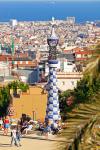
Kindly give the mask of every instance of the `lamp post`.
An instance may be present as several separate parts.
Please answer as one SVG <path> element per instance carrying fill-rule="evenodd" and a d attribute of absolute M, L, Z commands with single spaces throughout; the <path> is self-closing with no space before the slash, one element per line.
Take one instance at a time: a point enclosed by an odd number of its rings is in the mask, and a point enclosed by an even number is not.
<path fill-rule="evenodd" d="M 49 125 L 53 124 L 57 121 L 61 119 L 60 114 L 59 106 L 58 93 L 57 82 L 56 71 L 58 62 L 57 59 L 57 50 L 56 48 L 59 40 L 55 33 L 54 28 L 53 26 L 52 29 L 51 36 L 47 38 L 47 42 L 49 46 L 49 58 L 48 62 L 49 66 L 49 74 L 48 89 L 48 99 L 47 106 L 46 115 L 45 119 Z"/>

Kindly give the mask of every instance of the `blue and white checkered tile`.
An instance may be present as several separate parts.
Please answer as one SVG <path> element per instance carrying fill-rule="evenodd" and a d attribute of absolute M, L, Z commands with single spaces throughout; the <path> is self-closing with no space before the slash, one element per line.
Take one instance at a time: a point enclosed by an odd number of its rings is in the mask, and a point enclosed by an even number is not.
<path fill-rule="evenodd" d="M 53 88 L 53 92 L 55 93 L 56 92 L 57 94 L 58 90 L 55 88 Z"/>
<path fill-rule="evenodd" d="M 53 69 L 51 67 L 49 71 L 50 74 L 48 75 L 52 75 L 53 73 Z"/>
<path fill-rule="evenodd" d="M 53 111 L 53 104 L 49 104 L 48 109 L 50 110 L 48 111 Z"/>
<path fill-rule="evenodd" d="M 57 104 L 53 104 L 53 107 L 57 107 L 58 109 Z"/>
<path fill-rule="evenodd" d="M 53 86 L 55 86 L 56 86 L 56 82 L 53 82 Z M 54 80 L 56 81 L 55 78 Z M 55 85 L 54 85 L 54 84 L 55 84 Z"/>
<path fill-rule="evenodd" d="M 56 71 L 54 67 L 53 70 L 53 75 L 56 75 Z"/>
<path fill-rule="evenodd" d="M 50 100 L 49 105 L 54 103 L 51 101 Z"/>
<path fill-rule="evenodd" d="M 56 74 L 51 75 L 54 77 L 52 78 L 56 78 Z"/>
<path fill-rule="evenodd" d="M 58 115 L 58 111 L 54 111 L 53 114 L 54 115 Z"/>
<path fill-rule="evenodd" d="M 54 80 L 53 76 L 50 76 L 50 81 L 54 82 L 52 81 Z"/>
<path fill-rule="evenodd" d="M 56 102 L 53 102 L 53 106 L 59 108 L 58 102 L 54 103 Z"/>
<path fill-rule="evenodd" d="M 50 70 L 50 72 L 49 76 L 53 75 L 53 70 Z"/>
<path fill-rule="evenodd" d="M 57 79 L 55 77 L 53 80 L 53 83 L 56 83 L 57 81 Z"/>
<path fill-rule="evenodd" d="M 54 70 L 53 75 L 55 78 L 56 76 L 56 72 Z"/>
<path fill-rule="evenodd" d="M 53 117 L 53 111 L 49 111 L 48 113 L 48 117 L 50 115 L 51 116 L 52 115 Z"/>
<path fill-rule="evenodd" d="M 53 120 L 59 120 L 58 113 L 57 115 L 53 115 Z"/>
<path fill-rule="evenodd" d="M 59 109 L 59 103 L 58 101 L 57 106 Z"/>
<path fill-rule="evenodd" d="M 53 103 L 53 107 L 57 107 L 55 108 L 59 109 L 59 106 L 58 108 L 57 103 Z"/>
<path fill-rule="evenodd" d="M 55 78 L 56 78 L 56 74 L 51 75 Z"/>
<path fill-rule="evenodd" d="M 51 67 L 50 66 L 49 70 L 52 71 L 55 69 Z"/>
<path fill-rule="evenodd" d="M 53 90 L 53 86 L 50 86 L 50 90 Z"/>
<path fill-rule="evenodd" d="M 57 102 L 57 97 L 53 97 L 54 102 L 56 100 Z"/>
<path fill-rule="evenodd" d="M 50 88 L 49 93 L 52 97 L 53 95 L 54 94 L 52 89 L 51 90 Z"/>
<path fill-rule="evenodd" d="M 53 82 L 49 82 L 49 85 L 50 87 L 53 86 Z"/>
<path fill-rule="evenodd" d="M 51 101 L 53 104 L 53 97 L 48 97 L 49 104 Z"/>
<path fill-rule="evenodd" d="M 53 107 L 53 112 L 58 112 L 58 108 L 57 107 Z"/>
<path fill-rule="evenodd" d="M 57 100 L 53 100 L 53 105 L 56 105 L 57 108 L 58 101 Z"/>
<path fill-rule="evenodd" d="M 53 89 L 53 91 L 57 90 L 56 86 L 54 84 Z"/>
<path fill-rule="evenodd" d="M 57 83 L 56 72 L 56 68 L 54 68 L 50 67 L 49 70 L 49 80 L 48 85 L 49 83 L 48 97 L 48 101 L 46 114 L 46 118 L 51 121 L 60 120 L 61 117 L 60 116 L 59 104 L 58 97 L 58 92 Z"/>
<path fill-rule="evenodd" d="M 53 92 L 56 93 L 58 92 L 58 89 L 55 87 L 53 87 Z"/>
<path fill-rule="evenodd" d="M 57 88 L 54 84 L 53 89 L 54 90 L 58 89 Z"/>
<path fill-rule="evenodd" d="M 58 94 L 57 93 L 53 93 L 53 96 L 54 98 L 58 96 Z"/>
<path fill-rule="evenodd" d="M 57 93 L 57 90 L 53 90 L 54 93 Z"/>

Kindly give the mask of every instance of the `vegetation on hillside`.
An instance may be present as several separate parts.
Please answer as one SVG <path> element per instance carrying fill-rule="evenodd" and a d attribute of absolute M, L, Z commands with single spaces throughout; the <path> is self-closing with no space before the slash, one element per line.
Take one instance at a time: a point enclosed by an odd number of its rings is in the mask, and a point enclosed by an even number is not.
<path fill-rule="evenodd" d="M 66 91 L 60 94 L 60 105 L 62 117 L 63 115 L 65 119 L 67 118 L 67 119 L 66 123 L 65 121 L 66 127 L 62 132 L 61 136 L 66 138 L 65 142 L 60 143 L 59 145 L 59 149 L 65 150 L 63 149 L 78 150 L 95 150 L 100 149 L 100 102 L 100 54 L 100 45 L 96 47 L 95 52 L 91 60 L 89 60 L 89 63 L 86 68 L 83 78 L 77 83 L 77 87 L 72 91 Z M 66 116 L 68 117 L 65 118 L 65 115 Z M 70 100 L 71 102 L 68 101 Z"/>
<path fill-rule="evenodd" d="M 59 95 L 60 107 L 62 118 L 66 120 L 67 112 L 70 112 L 76 105 L 77 107 L 79 103 L 84 103 L 91 102 L 92 100 L 92 96 L 93 98 L 95 94 L 99 91 L 100 91 L 100 55 L 97 54 L 100 53 L 100 45 L 98 46 L 97 46 L 94 54 L 86 68 L 84 72 L 84 75 L 82 79 L 77 83 L 77 87 L 73 90 L 68 90 L 64 92 Z M 64 118 L 63 117 L 64 115 Z"/>

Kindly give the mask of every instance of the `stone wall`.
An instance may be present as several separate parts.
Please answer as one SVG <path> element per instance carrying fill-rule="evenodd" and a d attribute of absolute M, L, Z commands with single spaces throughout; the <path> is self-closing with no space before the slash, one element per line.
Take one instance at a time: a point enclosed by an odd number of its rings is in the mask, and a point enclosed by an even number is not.
<path fill-rule="evenodd" d="M 47 95 L 46 91 L 44 91 L 41 87 L 35 86 L 31 86 L 33 87 L 30 87 L 28 92 L 26 93 L 21 93 L 20 98 L 15 98 L 14 96 L 13 101 L 13 105 L 15 112 L 14 118 L 20 118 L 23 113 L 24 113 L 30 116 L 32 119 L 37 120 L 39 119 L 43 121 L 45 117 L 46 111 L 47 99 Z"/>

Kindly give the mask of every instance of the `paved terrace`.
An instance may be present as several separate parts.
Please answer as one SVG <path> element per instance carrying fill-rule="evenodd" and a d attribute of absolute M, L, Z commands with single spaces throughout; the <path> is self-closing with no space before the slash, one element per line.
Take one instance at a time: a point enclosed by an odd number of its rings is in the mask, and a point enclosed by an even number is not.
<path fill-rule="evenodd" d="M 8 136 L 4 136 L 2 133 L 4 132 L 0 131 L 0 150 L 34 150 L 32 149 L 37 150 L 56 150 L 58 149 L 57 144 L 61 141 L 63 140 L 61 138 L 57 138 L 57 137 L 53 135 L 49 135 L 48 139 L 44 136 L 40 136 L 36 134 L 32 134 L 24 136 L 21 138 L 21 142 L 22 146 L 20 147 L 15 147 L 17 146 L 10 147 L 10 141 L 11 139 L 10 134 L 9 132 Z"/>

